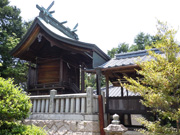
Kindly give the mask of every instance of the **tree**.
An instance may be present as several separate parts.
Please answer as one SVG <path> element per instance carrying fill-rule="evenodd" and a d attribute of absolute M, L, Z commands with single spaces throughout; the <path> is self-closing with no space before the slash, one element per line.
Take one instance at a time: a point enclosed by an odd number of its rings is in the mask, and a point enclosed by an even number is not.
<path fill-rule="evenodd" d="M 108 50 L 108 55 L 112 58 L 113 58 L 115 54 L 126 52 L 129 50 L 129 44 L 128 44 L 124 42 L 125 43 L 120 43 L 117 48 L 113 48 L 110 50 Z"/>
<path fill-rule="evenodd" d="M 134 51 L 143 50 L 147 48 L 145 47 L 151 47 L 153 43 L 157 41 L 158 40 L 160 40 L 159 37 L 155 36 L 151 36 L 150 34 L 146 34 L 142 32 L 141 32 L 135 37 L 134 42 L 136 44 L 132 45 L 129 49 L 129 52 Z"/>
<path fill-rule="evenodd" d="M 148 49 L 152 47 L 152 44 L 161 39 L 159 38 L 161 37 L 155 36 L 153 36 L 149 34 L 146 34 L 142 32 L 140 32 L 134 39 L 134 43 L 136 44 L 132 44 L 129 48 L 129 44 L 128 44 L 124 42 L 125 43 L 121 43 L 117 46 L 119 47 L 112 48 L 111 50 L 108 50 L 108 55 L 112 58 L 113 58 L 115 54 L 123 53 L 125 52 L 129 52 L 141 50 Z"/>
<path fill-rule="evenodd" d="M 21 88 L 16 85 L 14 85 L 12 80 L 10 79 L 6 80 L 1 77 L 0 78 L 0 134 L 7 135 L 15 134 L 28 135 L 30 134 L 35 135 L 44 135 L 45 133 L 42 129 L 32 125 L 33 126 L 27 126 L 20 123 L 20 122 L 28 117 L 30 113 L 30 109 L 32 106 L 32 105 L 29 98 L 26 94 Z"/>
<path fill-rule="evenodd" d="M 147 130 L 141 130 L 141 132 L 150 135 L 154 135 L 175 134 L 179 135 L 179 131 L 180 109 L 180 59 L 176 57 L 180 50 L 180 49 L 174 38 L 176 31 L 169 29 L 166 23 L 159 22 L 157 27 L 158 31 L 157 36 L 162 40 L 158 40 L 153 46 L 159 49 L 165 55 L 156 54 L 155 52 L 149 51 L 150 56 L 155 57 L 152 60 L 145 62 L 140 63 L 139 61 L 137 64 L 142 69 L 136 72 L 144 77 L 142 79 L 138 78 L 138 80 L 133 80 L 135 79 L 125 77 L 129 82 L 131 84 L 123 84 L 127 89 L 132 91 L 137 92 L 145 99 L 140 101 L 147 107 L 150 107 L 152 111 L 156 113 L 158 118 L 156 121 L 149 121 L 145 119 L 141 119 Z M 173 122 L 175 122 L 177 126 L 173 126 Z"/>
<path fill-rule="evenodd" d="M 26 27 L 27 29 L 29 25 L 28 21 L 23 24 L 22 21 L 20 14 L 20 10 L 17 8 L 13 6 L 9 6 L 9 1 L 7 0 L 1 0 L 0 3 L 0 47 L 0 61 L 2 65 L 0 68 L 0 75 L 4 78 L 15 78 L 15 83 L 18 84 L 25 82 L 26 78 L 27 66 L 25 65 L 25 61 L 20 60 L 16 58 L 13 58 L 9 53 L 19 42 L 23 35 L 26 31 Z"/>
<path fill-rule="evenodd" d="M 9 1 L 7 0 L 1 0 L 0 3 L 0 24 L 2 31 L 6 31 L 7 32 L 9 36 L 13 36 L 13 33 L 16 33 L 17 37 L 20 38 L 21 38 L 23 34 L 24 34 L 26 30 L 23 28 L 22 19 L 20 15 L 20 8 L 19 10 L 16 6 L 12 6 L 8 5 L 9 3 Z"/>
<path fill-rule="evenodd" d="M 116 55 L 114 54 L 117 54 L 118 50 L 118 48 L 113 48 L 110 50 L 108 50 L 108 56 L 112 58 Z"/>
<path fill-rule="evenodd" d="M 95 90 L 97 89 L 96 82 L 96 74 L 85 73 L 85 86 L 86 88 L 90 86 L 91 87 Z M 102 74 L 101 76 L 101 87 L 105 87 L 106 83 L 105 78 Z"/>

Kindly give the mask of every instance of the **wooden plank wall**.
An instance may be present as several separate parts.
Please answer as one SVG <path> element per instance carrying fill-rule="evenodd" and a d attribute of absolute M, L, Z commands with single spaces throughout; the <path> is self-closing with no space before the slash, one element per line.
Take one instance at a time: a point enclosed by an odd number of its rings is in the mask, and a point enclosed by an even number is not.
<path fill-rule="evenodd" d="M 110 98 L 109 99 L 109 112 L 114 112 L 119 113 L 117 112 L 125 113 L 129 113 L 133 114 L 135 113 L 139 114 L 147 112 L 146 111 L 146 110 L 145 106 L 140 103 L 140 99 L 143 99 L 140 97 L 112 97 Z"/>
<path fill-rule="evenodd" d="M 35 83 L 36 84 L 37 83 L 36 80 L 37 82 L 36 69 L 35 67 L 31 67 L 30 65 L 29 69 L 28 82 L 29 88 L 33 87 Z"/>
<path fill-rule="evenodd" d="M 54 59 L 39 59 L 38 62 L 38 84 L 49 83 L 58 83 L 59 81 L 60 64 L 58 63 L 60 63 L 60 59 L 56 59 L 58 58 Z"/>

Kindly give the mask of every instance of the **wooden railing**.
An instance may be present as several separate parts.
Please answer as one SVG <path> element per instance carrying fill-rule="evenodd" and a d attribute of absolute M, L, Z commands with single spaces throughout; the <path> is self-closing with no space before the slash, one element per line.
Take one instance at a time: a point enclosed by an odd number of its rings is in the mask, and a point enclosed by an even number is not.
<path fill-rule="evenodd" d="M 33 106 L 32 105 L 31 112 L 34 113 L 73 113 L 92 114 L 94 114 L 98 112 L 98 97 L 97 95 L 93 95 L 93 91 L 91 87 L 87 88 L 87 92 L 85 93 L 73 94 L 69 94 L 57 95 L 57 91 L 56 90 L 52 90 L 50 91 L 50 95 L 34 96 L 30 96 Z"/>

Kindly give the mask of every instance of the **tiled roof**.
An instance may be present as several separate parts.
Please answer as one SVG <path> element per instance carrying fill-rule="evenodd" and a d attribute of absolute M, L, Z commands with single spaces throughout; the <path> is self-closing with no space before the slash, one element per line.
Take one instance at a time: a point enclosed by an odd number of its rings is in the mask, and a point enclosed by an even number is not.
<path fill-rule="evenodd" d="M 136 65 L 137 60 L 138 61 L 142 62 L 147 61 L 153 59 L 153 57 L 148 55 L 148 51 L 146 50 L 142 50 L 138 51 L 130 52 L 126 53 L 122 53 L 115 55 L 115 58 L 113 58 L 109 61 L 98 67 L 103 68 L 107 68 L 118 67 L 123 66 Z M 154 48 L 154 49 L 151 50 L 154 51 L 157 53 L 161 53 L 158 49 Z"/>
<path fill-rule="evenodd" d="M 121 87 L 117 87 L 111 86 L 109 88 L 109 97 L 121 97 Z M 141 96 L 137 93 L 135 93 L 131 91 L 128 91 L 128 95 L 127 95 L 127 91 L 124 87 L 123 91 L 124 95 L 123 96 Z M 102 88 L 101 87 L 101 91 L 104 91 L 106 94 L 106 87 Z"/>
<path fill-rule="evenodd" d="M 109 86 L 109 97 L 121 97 L 121 87 Z M 124 87 L 123 91 L 123 95 L 124 97 L 129 96 L 141 96 L 137 93 L 135 93 L 133 92 L 128 90 L 128 92 Z M 105 97 L 106 95 L 106 87 L 102 87 L 104 88 L 101 88 L 101 91 L 105 92 Z M 96 94 L 96 90 L 94 90 L 94 94 Z"/>

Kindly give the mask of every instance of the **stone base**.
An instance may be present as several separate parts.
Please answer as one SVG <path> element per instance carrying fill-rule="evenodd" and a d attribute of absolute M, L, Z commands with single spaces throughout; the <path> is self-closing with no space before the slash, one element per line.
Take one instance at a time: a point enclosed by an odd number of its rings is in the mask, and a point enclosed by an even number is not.
<path fill-rule="evenodd" d="M 26 119 L 24 122 L 24 124 L 30 125 L 33 124 L 37 126 L 42 127 L 46 130 L 49 135 L 100 135 L 99 126 L 99 122 L 95 121 L 90 121 L 66 120 L 36 120 Z"/>

